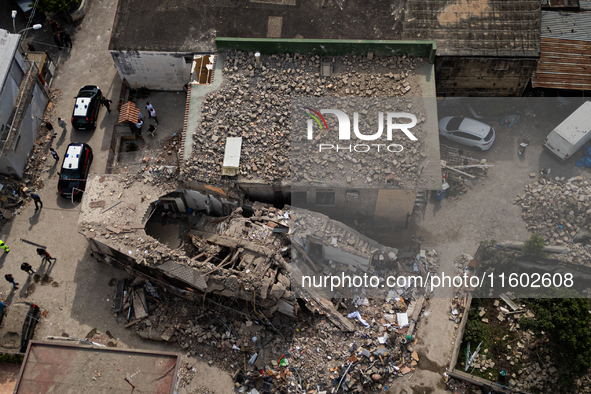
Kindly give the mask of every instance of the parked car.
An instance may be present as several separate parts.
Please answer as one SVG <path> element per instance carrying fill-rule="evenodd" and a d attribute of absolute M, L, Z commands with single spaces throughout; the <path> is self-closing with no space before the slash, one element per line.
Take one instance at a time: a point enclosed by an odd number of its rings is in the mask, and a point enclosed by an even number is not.
<path fill-rule="evenodd" d="M 31 25 L 36 24 L 42 24 L 46 19 L 46 15 L 43 13 L 36 10 L 37 9 L 30 6 L 35 2 L 31 0 L 15 0 L 18 7 L 23 13 L 27 21 L 32 18 Z"/>
<path fill-rule="evenodd" d="M 61 196 L 67 198 L 71 198 L 74 192 L 74 198 L 81 197 L 85 189 L 86 183 L 93 157 L 92 150 L 90 146 L 84 143 L 70 143 L 68 147 L 62 163 L 61 171 L 59 173 L 58 190 Z"/>
<path fill-rule="evenodd" d="M 4 302 L 0 302 L 0 352 L 5 353 L 25 353 L 29 340 L 33 338 L 36 326 L 41 314 L 40 309 L 37 305 L 26 302 L 13 302 L 10 306 L 6 306 Z"/>
<path fill-rule="evenodd" d="M 102 91 L 96 86 L 92 85 L 88 85 L 81 88 L 78 94 L 75 98 L 75 105 L 72 116 L 72 126 L 79 130 L 95 130 L 101 104 L 100 100 L 102 96 Z"/>
<path fill-rule="evenodd" d="M 442 118 L 439 122 L 439 135 L 454 142 L 472 147 L 478 148 L 484 151 L 490 149 L 495 139 L 495 131 L 491 126 L 476 120 L 459 116 L 449 116 Z"/>

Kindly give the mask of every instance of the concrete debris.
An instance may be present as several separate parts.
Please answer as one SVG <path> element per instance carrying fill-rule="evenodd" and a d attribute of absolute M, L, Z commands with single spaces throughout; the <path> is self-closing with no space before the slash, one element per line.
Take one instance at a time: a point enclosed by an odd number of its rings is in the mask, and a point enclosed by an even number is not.
<path fill-rule="evenodd" d="M 192 157 L 184 162 L 181 171 L 181 178 L 202 181 L 211 184 L 220 184 L 226 137 L 242 137 L 242 148 L 239 173 L 240 178 L 269 182 L 291 179 L 291 97 L 403 97 L 411 90 L 412 69 L 425 62 L 422 58 L 412 59 L 371 57 L 347 56 L 335 59 L 344 70 L 328 78 L 320 76 L 320 57 L 300 54 L 261 56 L 263 67 L 256 69 L 254 55 L 243 52 L 227 53 L 223 71 L 224 80 L 220 89 L 206 96 L 201 107 L 201 120 L 197 130 L 193 135 Z M 387 173 L 383 171 L 383 163 L 375 163 L 358 170 L 362 163 L 353 163 L 351 158 L 342 157 L 354 171 L 364 172 L 364 179 L 368 174 L 373 183 L 383 183 L 390 172 L 394 172 L 402 185 L 417 177 L 422 163 L 416 149 L 400 153 L 398 167 Z M 418 118 L 420 123 L 424 118 L 419 108 L 413 108 Z M 406 111 L 408 102 L 404 97 L 398 106 Z M 414 96 L 421 97 L 421 90 L 412 85 Z"/>
<path fill-rule="evenodd" d="M 245 391 L 255 389 L 262 393 L 284 392 L 295 385 L 305 393 L 319 386 L 331 387 L 335 381 L 341 381 L 346 391 L 371 392 L 382 389 L 400 377 L 414 371 L 421 356 L 413 347 L 416 342 L 407 327 L 400 327 L 384 318 L 386 314 L 409 313 L 414 309 L 413 318 L 418 319 L 423 306 L 413 307 L 414 300 L 401 298 L 369 299 L 366 305 L 357 305 L 351 300 L 343 300 L 339 313 L 344 315 L 356 310 L 369 323 L 367 328 L 359 327 L 356 333 L 345 332 L 321 315 L 309 315 L 303 318 L 267 317 L 243 302 L 234 303 L 229 307 L 222 305 L 224 297 L 209 295 L 201 302 L 193 302 L 175 296 L 148 281 L 129 279 L 122 312 L 116 314 L 118 322 L 124 323 L 134 305 L 130 304 L 131 294 L 143 290 L 147 295 L 147 309 L 150 315 L 130 326 L 141 338 L 175 344 L 192 357 L 204 358 L 208 363 L 224 369 L 234 375 L 237 388 L 243 387 Z M 179 373 L 183 381 L 188 383 L 192 375 L 187 366 Z"/>
<path fill-rule="evenodd" d="M 591 266 L 591 247 L 588 243 L 589 238 L 583 234 L 589 230 L 591 223 L 591 185 L 580 177 L 575 177 L 567 180 L 563 178 L 547 179 L 541 179 L 537 182 L 526 186 L 524 193 L 517 196 L 513 203 L 520 205 L 522 209 L 522 215 L 530 232 L 540 234 L 549 246 L 559 246 L 569 249 L 567 253 L 552 256 L 569 263 Z"/>

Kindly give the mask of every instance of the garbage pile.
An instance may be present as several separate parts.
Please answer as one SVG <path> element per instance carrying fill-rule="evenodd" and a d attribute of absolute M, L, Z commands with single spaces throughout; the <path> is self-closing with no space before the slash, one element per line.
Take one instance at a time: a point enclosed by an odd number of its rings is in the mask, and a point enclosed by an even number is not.
<path fill-rule="evenodd" d="M 186 351 L 188 356 L 198 358 L 229 372 L 243 392 L 273 393 L 278 392 L 330 392 L 334 387 L 339 392 L 381 392 L 394 384 L 396 379 L 413 373 L 421 357 L 414 349 L 417 340 L 413 335 L 413 328 L 420 315 L 424 300 L 405 299 L 393 293 L 386 299 L 368 299 L 342 300 L 337 306 L 341 313 L 354 321 L 356 332 L 343 332 L 324 317 L 303 310 L 298 318 L 278 317 L 267 319 L 251 304 L 208 295 L 203 302 L 192 302 L 176 296 L 146 280 L 137 278 L 118 282 L 113 306 L 117 322 L 133 330 L 143 339 L 169 342 Z M 187 384 L 192 378 L 191 371 L 187 369 L 181 374 Z"/>
<path fill-rule="evenodd" d="M 522 207 L 522 215 L 530 232 L 535 233 L 543 237 L 548 245 L 563 246 L 569 249 L 568 253 L 556 255 L 558 259 L 571 263 L 585 265 L 591 265 L 591 248 L 588 244 L 591 239 L 591 233 L 588 233 L 591 215 L 591 185 L 580 177 L 567 178 L 541 179 L 536 183 L 525 186 L 525 193 L 518 195 L 514 202 Z"/>
<path fill-rule="evenodd" d="M 338 58 L 340 70 L 338 75 L 321 76 L 321 57 L 301 54 L 289 54 L 261 56 L 262 62 L 260 67 L 256 67 L 254 53 L 232 52 L 227 55 L 223 71 L 224 81 L 220 89 L 207 95 L 202 105 L 202 117 L 197 130 L 193 135 L 193 146 L 192 157 L 185 162 L 180 175 L 188 179 L 194 179 L 212 184 L 220 184 L 226 137 L 242 137 L 240 176 L 249 179 L 256 179 L 268 182 L 290 179 L 291 173 L 290 156 L 291 150 L 291 97 L 346 97 L 351 94 L 360 97 L 402 97 L 413 89 L 415 96 L 420 97 L 421 93 L 413 84 L 413 69 L 426 61 L 421 58 L 400 57 L 348 56 Z M 416 155 L 411 150 L 398 154 L 394 167 L 402 165 L 412 167 L 413 173 L 418 173 L 421 166 L 412 164 L 415 160 Z M 387 176 L 382 170 L 383 161 L 376 175 Z"/>

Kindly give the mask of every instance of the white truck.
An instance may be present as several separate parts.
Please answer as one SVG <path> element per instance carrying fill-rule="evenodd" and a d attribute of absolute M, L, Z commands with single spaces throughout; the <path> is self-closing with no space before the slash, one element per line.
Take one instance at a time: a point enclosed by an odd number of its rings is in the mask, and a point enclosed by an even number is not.
<path fill-rule="evenodd" d="M 575 152 L 591 139 L 591 101 L 587 101 L 582 105 L 566 119 L 553 130 L 544 141 L 544 146 L 563 161 L 573 156 Z"/>

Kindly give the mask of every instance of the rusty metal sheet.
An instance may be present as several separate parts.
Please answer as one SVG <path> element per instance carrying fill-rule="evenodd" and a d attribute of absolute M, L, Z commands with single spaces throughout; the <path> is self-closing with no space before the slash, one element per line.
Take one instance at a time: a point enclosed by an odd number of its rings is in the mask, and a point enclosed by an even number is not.
<path fill-rule="evenodd" d="M 591 90 L 591 47 L 588 41 L 577 41 L 569 39 L 542 38 L 541 47 L 541 53 L 537 68 L 532 78 L 532 87 L 553 88 L 575 90 Z"/>

